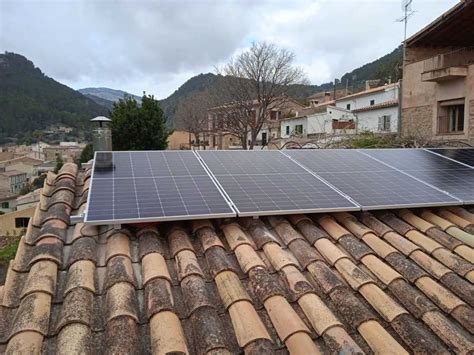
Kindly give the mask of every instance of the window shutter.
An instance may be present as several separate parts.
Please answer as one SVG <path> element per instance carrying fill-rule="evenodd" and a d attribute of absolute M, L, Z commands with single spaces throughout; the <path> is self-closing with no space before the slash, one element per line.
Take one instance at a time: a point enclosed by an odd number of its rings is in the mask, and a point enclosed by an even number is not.
<path fill-rule="evenodd" d="M 385 117 L 385 130 L 390 131 L 391 129 L 391 117 L 392 116 L 388 115 L 386 116 Z"/>
<path fill-rule="evenodd" d="M 384 117 L 382 116 L 383 117 L 379 117 L 378 120 L 378 130 L 381 131 L 383 130 L 383 121 Z"/>

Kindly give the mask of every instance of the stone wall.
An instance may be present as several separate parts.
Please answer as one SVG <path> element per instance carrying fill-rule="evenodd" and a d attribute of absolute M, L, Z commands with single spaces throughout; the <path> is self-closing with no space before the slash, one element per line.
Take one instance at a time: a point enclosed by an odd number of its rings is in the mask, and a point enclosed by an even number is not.
<path fill-rule="evenodd" d="M 472 145 L 474 145 L 474 100 L 470 100 L 469 103 L 469 111 L 468 118 L 467 116 L 468 122 L 466 123 L 468 126 L 468 142 Z"/>
<path fill-rule="evenodd" d="M 416 107 L 404 108 L 402 111 L 402 135 L 405 137 L 411 137 L 419 139 L 430 139 L 432 136 L 433 128 L 432 124 L 433 114 L 433 105 L 425 105 Z"/>

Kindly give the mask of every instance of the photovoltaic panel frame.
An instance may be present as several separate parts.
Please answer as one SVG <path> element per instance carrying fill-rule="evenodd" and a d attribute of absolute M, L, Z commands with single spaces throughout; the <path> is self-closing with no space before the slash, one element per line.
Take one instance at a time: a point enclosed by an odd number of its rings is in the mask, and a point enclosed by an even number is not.
<path fill-rule="evenodd" d="M 198 154 L 233 204 L 239 216 L 250 216 L 299 213 L 307 213 L 360 210 L 359 206 L 331 187 L 319 178 L 315 176 L 280 152 L 264 150 L 266 151 L 199 151 Z"/>
<path fill-rule="evenodd" d="M 135 152 L 96 152 L 88 199 L 88 205 L 85 215 L 85 222 L 92 224 L 125 223 L 132 223 L 173 220 L 232 217 L 237 216 L 230 204 L 195 154 L 191 151 L 159 151 Z"/>

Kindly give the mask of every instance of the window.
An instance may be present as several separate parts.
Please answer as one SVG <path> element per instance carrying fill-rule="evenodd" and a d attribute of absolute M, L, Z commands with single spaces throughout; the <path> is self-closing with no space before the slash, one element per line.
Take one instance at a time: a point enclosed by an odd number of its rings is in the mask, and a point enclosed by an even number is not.
<path fill-rule="evenodd" d="M 376 105 L 375 104 L 375 100 L 373 99 L 371 100 L 370 101 L 370 106 Z"/>
<path fill-rule="evenodd" d="M 277 118 L 277 112 L 275 111 L 270 111 L 270 120 L 276 120 Z"/>
<path fill-rule="evenodd" d="M 439 111 L 438 124 L 438 129 L 439 133 L 453 133 L 462 132 L 464 129 L 464 104 L 460 105 L 453 105 L 441 106 Z"/>
<path fill-rule="evenodd" d="M 290 133 L 290 126 L 287 125 L 285 128 L 286 135 L 289 135 Z"/>
<path fill-rule="evenodd" d="M 29 219 L 28 217 L 18 217 L 16 218 L 15 219 L 15 228 L 26 228 L 28 227 Z"/>
<path fill-rule="evenodd" d="M 8 209 L 9 207 L 9 202 L 2 202 L 1 204 L 1 208 L 4 209 Z"/>
<path fill-rule="evenodd" d="M 295 134 L 302 134 L 303 132 L 303 125 L 295 125 Z"/>
<path fill-rule="evenodd" d="M 346 107 L 347 110 L 350 110 L 351 108 L 351 104 L 347 104 Z"/>
<path fill-rule="evenodd" d="M 378 118 L 378 130 L 381 131 L 390 131 L 391 129 L 391 116 L 389 115 L 385 115 Z"/>

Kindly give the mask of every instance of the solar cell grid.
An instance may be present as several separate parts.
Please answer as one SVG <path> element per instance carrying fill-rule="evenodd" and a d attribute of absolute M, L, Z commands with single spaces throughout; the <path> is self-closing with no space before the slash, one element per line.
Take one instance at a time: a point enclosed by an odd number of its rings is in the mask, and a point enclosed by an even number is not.
<path fill-rule="evenodd" d="M 294 151 L 290 150 L 285 152 L 304 166 L 353 199 L 365 210 L 387 208 L 395 208 L 421 206 L 428 206 L 459 203 L 456 199 L 371 158 L 356 150 L 318 150 Z"/>
<path fill-rule="evenodd" d="M 323 172 L 330 173 L 335 172 L 378 171 L 387 171 L 392 169 L 362 154 L 355 150 L 345 149 L 322 149 L 318 150 L 288 150 L 284 153 L 306 166 L 310 165 L 310 169 L 316 173 Z"/>
<path fill-rule="evenodd" d="M 362 153 L 383 161 L 391 166 L 403 171 L 424 170 L 424 171 L 433 170 L 456 169 L 463 168 L 463 166 L 453 161 L 431 153 L 422 149 L 366 149 L 364 150 L 360 150 Z"/>
<path fill-rule="evenodd" d="M 91 222 L 117 222 L 149 220 L 180 219 L 223 217 L 235 216 L 236 215 L 192 151 L 186 152 L 113 152 L 113 169 L 94 169 L 90 191 L 86 221 Z"/>
<path fill-rule="evenodd" d="M 439 154 L 465 164 L 473 168 L 474 168 L 474 148 L 434 148 L 428 150 L 434 153 Z"/>
<path fill-rule="evenodd" d="M 267 214 L 309 212 L 346 210 L 358 210 L 359 207 L 278 151 L 261 151 L 257 152 L 241 151 L 208 151 L 198 153 L 238 210 L 238 214 L 242 216 L 249 215 L 262 215 Z"/>
<path fill-rule="evenodd" d="M 304 172 L 304 169 L 293 163 L 285 160 L 280 151 L 200 151 L 198 154 L 204 159 L 208 167 L 214 175 L 262 174 L 274 174 L 293 173 Z"/>
<path fill-rule="evenodd" d="M 400 170 L 413 177 L 450 194 L 465 203 L 472 203 L 474 200 L 474 169 L 465 166 L 454 161 L 422 149 L 382 149 L 380 150 L 364 150 L 363 153 L 369 155 L 386 163 Z"/>

